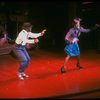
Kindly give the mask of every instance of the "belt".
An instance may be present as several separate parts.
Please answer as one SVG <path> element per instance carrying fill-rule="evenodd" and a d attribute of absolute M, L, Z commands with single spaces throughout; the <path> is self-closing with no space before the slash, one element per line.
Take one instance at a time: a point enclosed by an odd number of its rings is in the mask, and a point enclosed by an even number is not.
<path fill-rule="evenodd" d="M 15 47 L 26 46 L 24 45 L 15 43 Z"/>

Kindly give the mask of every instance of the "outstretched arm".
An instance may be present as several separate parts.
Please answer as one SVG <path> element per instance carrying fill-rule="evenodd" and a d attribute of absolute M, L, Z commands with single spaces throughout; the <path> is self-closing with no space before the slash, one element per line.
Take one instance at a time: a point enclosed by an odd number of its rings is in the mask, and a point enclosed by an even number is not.
<path fill-rule="evenodd" d="M 100 25 L 99 24 L 95 24 L 95 25 L 92 29 L 91 27 L 91 31 L 93 31 L 100 27 Z"/>
<path fill-rule="evenodd" d="M 41 35 L 44 35 L 47 30 L 45 28 L 41 33 Z"/>
<path fill-rule="evenodd" d="M 90 32 L 96 30 L 99 26 L 100 28 L 99 24 L 95 24 L 95 26 L 89 29 L 84 29 L 86 28 L 81 27 L 80 31 L 85 33 Z"/>
<path fill-rule="evenodd" d="M 46 31 L 46 29 L 43 30 L 43 31 L 39 33 L 35 33 L 29 32 L 29 33 L 28 37 L 33 38 L 37 38 L 41 36 L 43 36 Z"/>

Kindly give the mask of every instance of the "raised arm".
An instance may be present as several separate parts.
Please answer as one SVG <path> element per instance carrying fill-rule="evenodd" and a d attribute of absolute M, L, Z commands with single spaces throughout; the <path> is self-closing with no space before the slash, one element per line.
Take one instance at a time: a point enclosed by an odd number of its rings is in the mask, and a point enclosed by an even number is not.
<path fill-rule="evenodd" d="M 41 36 L 43 36 L 46 31 L 46 29 L 43 30 L 43 31 L 39 33 L 35 33 L 29 32 L 29 33 L 28 37 L 33 38 L 37 38 Z"/>
<path fill-rule="evenodd" d="M 88 33 L 86 32 L 90 32 L 96 30 L 99 26 L 99 24 L 95 24 L 95 26 L 89 29 L 84 29 L 86 28 L 81 27 L 80 31 L 83 32 Z"/>

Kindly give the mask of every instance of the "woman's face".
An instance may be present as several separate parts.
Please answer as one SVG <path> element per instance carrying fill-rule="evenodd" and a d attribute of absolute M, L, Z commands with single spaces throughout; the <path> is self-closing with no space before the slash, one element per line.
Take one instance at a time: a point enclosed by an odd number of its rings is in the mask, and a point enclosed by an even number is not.
<path fill-rule="evenodd" d="M 80 27 L 80 21 L 76 21 L 78 22 L 76 23 L 75 27 L 79 29 Z"/>

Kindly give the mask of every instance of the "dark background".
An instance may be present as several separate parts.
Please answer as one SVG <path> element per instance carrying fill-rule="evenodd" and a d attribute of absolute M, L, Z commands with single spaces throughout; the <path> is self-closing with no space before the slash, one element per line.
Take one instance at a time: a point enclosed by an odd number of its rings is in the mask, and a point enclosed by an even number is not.
<path fill-rule="evenodd" d="M 0 1 L 0 23 L 7 29 L 9 36 L 13 39 L 15 39 L 20 29 L 21 24 L 25 21 L 30 21 L 33 25 L 33 32 L 39 32 L 46 28 L 47 30 L 46 34 L 42 37 L 38 38 L 40 39 L 39 46 L 42 48 L 48 49 L 51 48 L 59 50 L 63 50 L 63 49 L 65 45 L 64 36 L 65 38 L 66 33 L 71 26 L 72 22 L 72 19 L 75 17 L 80 17 L 83 19 L 82 22 L 82 26 L 86 27 L 84 28 L 89 28 L 93 27 L 96 23 L 100 24 L 100 8 L 99 10 L 100 2 L 98 1 L 85 2 L 79 1 L 38 1 Z M 100 51 L 100 28 L 95 31 L 91 32 L 90 32 L 86 34 L 85 33 L 81 34 L 79 43 L 82 50 L 88 50 L 88 49 Z M 19 19 L 16 16 L 23 16 L 19 18 Z M 11 17 L 11 16 L 15 16 L 15 17 Z"/>

